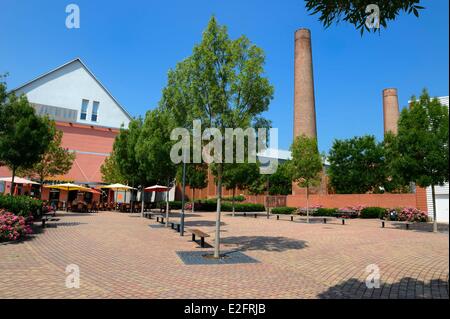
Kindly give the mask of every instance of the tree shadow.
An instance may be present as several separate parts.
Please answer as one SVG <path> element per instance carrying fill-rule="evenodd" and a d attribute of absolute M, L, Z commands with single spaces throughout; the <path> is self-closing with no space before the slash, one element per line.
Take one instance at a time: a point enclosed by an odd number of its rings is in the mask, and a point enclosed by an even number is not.
<path fill-rule="evenodd" d="M 297 240 L 289 238 L 283 237 L 252 236 L 240 236 L 236 237 L 226 237 L 221 240 L 222 244 L 227 245 L 234 245 L 238 246 L 237 251 L 255 251 L 260 250 L 272 252 L 281 252 L 291 250 L 299 250 L 308 247 L 307 242 L 302 240 Z"/>
<path fill-rule="evenodd" d="M 50 222 L 46 224 L 46 228 L 50 228 L 67 227 L 72 227 L 81 225 L 85 225 L 88 223 L 74 222 Z"/>
<path fill-rule="evenodd" d="M 398 282 L 390 284 L 388 283 L 383 283 L 382 277 L 381 279 L 380 288 L 368 288 L 365 282 L 353 278 L 329 288 L 324 292 L 320 293 L 317 297 L 321 299 L 449 299 L 448 282 L 440 279 L 433 279 L 429 282 L 425 282 L 409 277 L 405 277 Z"/>
<path fill-rule="evenodd" d="M 216 223 L 215 221 L 205 221 L 199 220 L 197 221 L 185 221 L 185 226 L 190 227 L 213 227 L 217 224 Z M 227 224 L 223 222 L 220 223 L 221 226 L 225 226 Z"/>
<path fill-rule="evenodd" d="M 419 232 L 433 232 L 433 224 L 431 223 L 411 223 L 409 226 L 409 230 Z M 391 223 L 391 227 L 396 229 L 405 230 L 406 228 L 405 223 L 392 221 L 394 222 L 389 222 Z M 438 232 L 443 233 L 449 233 L 449 225 L 447 224 L 438 223 Z"/>

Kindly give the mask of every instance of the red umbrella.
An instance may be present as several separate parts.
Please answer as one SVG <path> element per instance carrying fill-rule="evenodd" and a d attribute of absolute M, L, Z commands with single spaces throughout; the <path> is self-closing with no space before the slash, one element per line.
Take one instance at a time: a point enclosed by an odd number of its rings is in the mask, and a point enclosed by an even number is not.
<path fill-rule="evenodd" d="M 159 185 L 155 185 L 155 186 L 148 187 L 143 190 L 146 192 L 167 192 L 171 189 L 168 187 Z"/>
<path fill-rule="evenodd" d="M 159 185 L 155 185 L 155 186 L 148 187 L 143 190 L 146 192 L 169 192 L 171 188 L 169 187 Z M 166 208 L 166 227 L 168 227 L 168 223 L 169 215 L 168 208 Z M 168 199 L 165 200 L 168 202 Z"/>

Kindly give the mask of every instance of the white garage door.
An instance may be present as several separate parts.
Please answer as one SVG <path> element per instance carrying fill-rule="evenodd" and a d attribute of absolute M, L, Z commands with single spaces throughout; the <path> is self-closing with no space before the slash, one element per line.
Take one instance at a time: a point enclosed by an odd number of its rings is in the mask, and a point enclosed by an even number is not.
<path fill-rule="evenodd" d="M 449 197 L 448 193 L 447 195 L 441 194 L 443 195 L 436 195 L 436 203 L 437 221 L 440 222 L 449 223 Z"/>

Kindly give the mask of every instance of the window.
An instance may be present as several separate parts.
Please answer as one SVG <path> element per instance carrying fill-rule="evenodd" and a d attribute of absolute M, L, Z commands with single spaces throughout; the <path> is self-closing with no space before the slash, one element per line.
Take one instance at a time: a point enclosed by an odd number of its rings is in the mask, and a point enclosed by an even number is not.
<path fill-rule="evenodd" d="M 97 122 L 98 116 L 99 102 L 94 101 L 93 104 L 93 108 L 91 117 L 91 121 L 96 122 Z"/>
<path fill-rule="evenodd" d="M 87 118 L 87 114 L 89 101 L 84 99 L 82 101 L 82 105 L 81 109 L 80 118 L 82 120 L 86 120 Z"/>

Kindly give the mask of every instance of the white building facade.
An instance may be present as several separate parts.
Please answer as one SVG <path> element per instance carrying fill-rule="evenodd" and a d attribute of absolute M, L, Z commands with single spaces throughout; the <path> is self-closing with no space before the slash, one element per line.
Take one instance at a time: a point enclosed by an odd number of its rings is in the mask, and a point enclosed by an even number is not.
<path fill-rule="evenodd" d="M 437 221 L 443 223 L 449 223 L 449 183 L 447 183 L 443 186 L 436 186 L 435 189 L 436 208 L 437 216 Z M 432 191 L 430 186 L 427 190 L 427 206 L 429 215 L 432 219 L 433 215 L 433 208 Z M 449 96 L 444 97 L 439 97 L 441 104 L 449 107 Z"/>
<path fill-rule="evenodd" d="M 29 82 L 14 90 L 18 96 L 24 93 L 40 115 L 48 115 L 53 119 L 57 121 L 99 126 L 99 127 L 114 128 L 127 127 L 131 119 L 130 115 L 116 100 L 79 58 L 77 58 Z"/>

